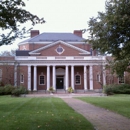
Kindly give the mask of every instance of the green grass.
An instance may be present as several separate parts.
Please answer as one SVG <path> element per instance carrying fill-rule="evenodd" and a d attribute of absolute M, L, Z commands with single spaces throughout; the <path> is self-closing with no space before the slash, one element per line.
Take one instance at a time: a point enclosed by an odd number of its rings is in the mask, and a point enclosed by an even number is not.
<path fill-rule="evenodd" d="M 129 118 L 130 118 L 130 95 L 113 95 L 115 96 L 100 97 L 82 97 L 77 99 L 80 99 L 86 102 L 93 104 L 97 106 L 102 107 L 104 108 L 120 114 Z"/>
<path fill-rule="evenodd" d="M 93 130 L 93 126 L 81 115 L 76 112 L 65 103 L 64 103 L 62 99 L 56 98 L 22 98 L 18 98 L 7 96 L 0 96 L 0 129 L 3 130 Z"/>

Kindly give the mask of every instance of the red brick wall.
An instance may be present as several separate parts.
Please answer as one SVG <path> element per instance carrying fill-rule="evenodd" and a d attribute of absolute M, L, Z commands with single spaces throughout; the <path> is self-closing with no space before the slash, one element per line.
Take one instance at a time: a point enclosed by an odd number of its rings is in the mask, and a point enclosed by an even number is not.
<path fill-rule="evenodd" d="M 37 67 L 37 77 L 38 75 L 37 80 L 37 89 L 40 90 L 45 90 L 47 87 L 47 73 L 46 75 L 47 71 L 47 67 L 43 66 L 44 67 Z M 39 77 L 41 74 L 42 72 L 45 77 L 45 85 L 39 85 Z"/>
<path fill-rule="evenodd" d="M 18 72 L 17 77 L 18 82 L 18 86 L 21 85 L 27 88 L 28 88 L 28 66 L 19 66 L 17 69 Z M 20 75 L 23 74 L 24 76 L 24 83 L 21 83 L 20 80 Z"/>
<path fill-rule="evenodd" d="M 6 63 L 2 64 L 4 65 L 0 65 L 0 69 L 2 70 L 2 78 L 1 83 L 2 81 L 3 85 L 9 84 L 14 85 L 14 66 L 12 65 L 10 65 Z"/>
<path fill-rule="evenodd" d="M 60 55 L 56 52 L 56 48 L 60 46 L 59 45 L 62 47 L 63 47 L 64 51 L 60 56 L 80 56 L 80 54 L 78 54 L 82 52 L 79 52 L 79 51 L 64 45 L 59 43 L 60 44 L 58 44 L 44 50 L 45 51 L 40 51 L 41 55 L 44 56 L 58 56 Z"/>

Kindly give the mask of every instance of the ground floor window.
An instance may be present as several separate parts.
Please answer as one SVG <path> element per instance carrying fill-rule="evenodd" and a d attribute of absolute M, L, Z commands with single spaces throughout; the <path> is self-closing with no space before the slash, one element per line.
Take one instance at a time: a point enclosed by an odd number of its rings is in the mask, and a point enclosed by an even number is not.
<path fill-rule="evenodd" d="M 75 83 L 76 85 L 80 85 L 81 83 L 81 76 L 79 75 L 75 75 Z"/>
<path fill-rule="evenodd" d="M 24 75 L 22 73 L 20 76 L 20 82 L 23 83 L 24 83 Z"/>
<path fill-rule="evenodd" d="M 0 69 L 0 82 L 2 79 L 2 69 Z"/>
<path fill-rule="evenodd" d="M 41 85 L 45 85 L 45 76 L 44 75 L 40 75 L 39 78 L 39 84 Z"/>
<path fill-rule="evenodd" d="M 124 76 L 120 76 L 118 77 L 119 83 L 124 83 Z"/>
<path fill-rule="evenodd" d="M 100 82 L 101 82 L 101 78 L 100 74 L 97 74 L 97 81 Z"/>

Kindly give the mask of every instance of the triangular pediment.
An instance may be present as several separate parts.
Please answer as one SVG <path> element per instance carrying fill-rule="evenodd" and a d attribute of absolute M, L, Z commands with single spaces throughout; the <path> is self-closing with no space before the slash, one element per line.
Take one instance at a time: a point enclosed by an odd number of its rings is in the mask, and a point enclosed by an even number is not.
<path fill-rule="evenodd" d="M 78 47 L 63 41 L 59 41 L 52 43 L 38 49 L 34 50 L 29 53 L 31 55 L 41 55 L 41 53 L 45 53 L 43 52 L 47 53 L 46 50 L 47 52 L 48 50 L 48 54 L 53 51 L 57 52 L 58 55 L 59 53 L 59 55 L 65 52 L 65 53 L 69 53 L 74 51 L 76 53 L 77 51 L 77 54 L 84 54 L 89 55 L 90 53 L 91 52 L 82 49 Z M 68 52 L 66 51 L 69 50 Z"/>

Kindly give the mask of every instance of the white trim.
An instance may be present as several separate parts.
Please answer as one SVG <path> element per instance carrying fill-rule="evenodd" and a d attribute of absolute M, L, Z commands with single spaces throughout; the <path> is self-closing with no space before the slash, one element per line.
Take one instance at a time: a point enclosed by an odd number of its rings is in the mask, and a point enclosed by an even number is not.
<path fill-rule="evenodd" d="M 123 77 L 118 77 L 118 84 L 124 84 L 125 83 L 125 76 L 121 76 Z M 119 82 L 123 80 L 124 82 Z"/>
<path fill-rule="evenodd" d="M 39 75 L 39 85 L 45 85 L 45 75 Z M 40 77 L 43 76 L 44 76 L 44 84 L 40 84 Z"/>
<path fill-rule="evenodd" d="M 74 91 L 74 66 L 72 64 L 71 69 L 71 86 L 73 89 Z"/>
<path fill-rule="evenodd" d="M 97 82 L 101 82 L 101 75 L 98 73 L 97 72 L 96 78 Z"/>
<path fill-rule="evenodd" d="M 20 76 L 20 83 L 24 83 L 24 74 L 21 73 Z"/>
<path fill-rule="evenodd" d="M 31 65 L 28 65 L 28 90 L 31 91 Z"/>
<path fill-rule="evenodd" d="M 89 71 L 90 80 L 90 90 L 93 90 L 93 66 L 91 65 L 90 64 L 89 69 L 90 73 Z"/>
<path fill-rule="evenodd" d="M 34 81 L 34 86 L 33 90 L 36 91 L 37 91 L 37 66 L 34 66 L 34 76 L 33 83 Z"/>
<path fill-rule="evenodd" d="M 2 69 L 0 69 L 0 81 L 2 81 Z"/>
<path fill-rule="evenodd" d="M 76 74 L 75 77 L 75 85 L 81 85 L 81 75 L 80 74 Z M 76 83 L 76 76 L 79 76 L 80 80 L 80 83 Z"/>

